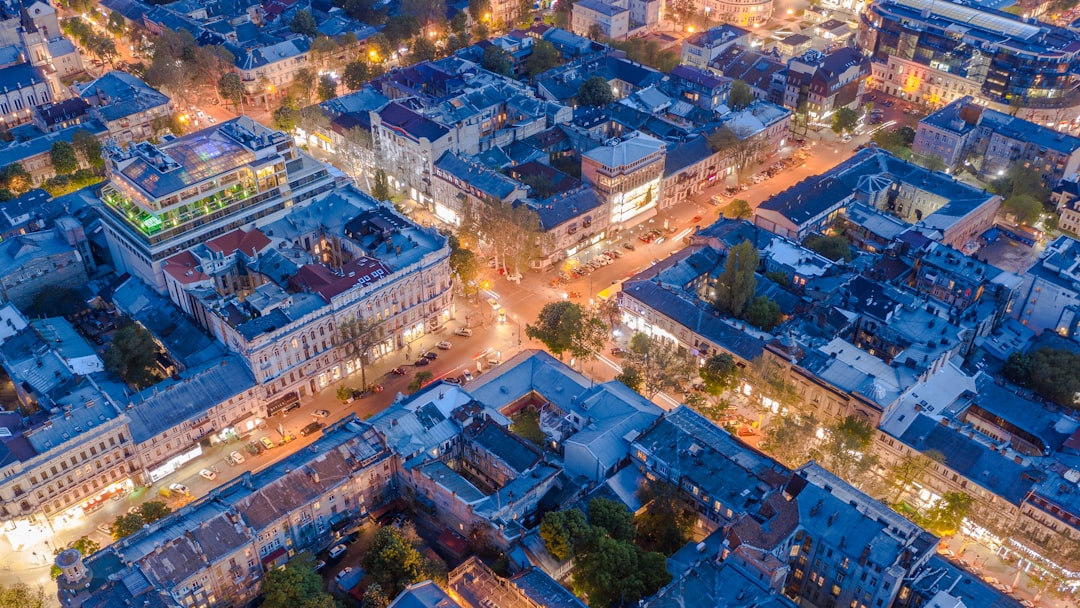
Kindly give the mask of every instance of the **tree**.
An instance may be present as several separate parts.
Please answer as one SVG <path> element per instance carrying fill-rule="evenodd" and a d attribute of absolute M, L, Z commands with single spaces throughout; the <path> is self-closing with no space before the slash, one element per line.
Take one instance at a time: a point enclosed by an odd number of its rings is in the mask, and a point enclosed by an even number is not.
<path fill-rule="evenodd" d="M 116 10 L 111 10 L 108 16 L 107 28 L 109 32 L 118 37 L 124 34 L 126 27 L 126 23 L 123 14 Z"/>
<path fill-rule="evenodd" d="M 163 518 L 171 513 L 172 509 L 162 501 L 156 500 L 151 500 L 140 505 L 138 512 L 146 523 L 152 523 Z"/>
<path fill-rule="evenodd" d="M 141 389 L 151 385 L 160 378 L 156 368 L 156 359 L 160 349 L 151 334 L 138 323 L 128 323 L 115 332 L 112 340 L 103 356 L 106 369 L 137 389 Z"/>
<path fill-rule="evenodd" d="M 823 465 L 839 477 L 857 487 L 861 487 L 863 474 L 871 468 L 877 459 L 867 452 L 874 437 L 874 428 L 866 420 L 853 415 L 849 415 L 828 429 L 827 437 L 822 448 Z"/>
<path fill-rule="evenodd" d="M 78 169 L 77 159 L 74 147 L 68 142 L 61 140 L 57 140 L 53 142 L 50 151 L 50 159 L 56 173 L 62 175 L 70 174 Z"/>
<path fill-rule="evenodd" d="M 432 372 L 425 370 L 416 373 L 409 385 L 407 386 L 407 390 L 411 393 L 415 393 L 425 386 L 434 376 Z"/>
<path fill-rule="evenodd" d="M 366 381 L 366 367 L 369 362 L 372 349 L 386 338 L 384 325 L 378 321 L 358 315 L 354 317 L 346 317 L 339 322 L 336 339 L 338 343 L 345 351 L 345 359 L 354 359 L 357 363 L 361 372 L 361 390 L 365 392 L 368 388 Z"/>
<path fill-rule="evenodd" d="M 89 131 L 85 129 L 78 129 L 73 133 L 72 144 L 75 150 L 82 155 L 85 162 L 96 169 L 101 169 L 104 165 L 104 161 L 102 155 L 102 149 L 100 143 L 94 135 Z"/>
<path fill-rule="evenodd" d="M 416 17 L 406 14 L 398 14 L 389 19 L 383 29 L 382 33 L 388 40 L 390 50 L 395 49 L 399 47 L 403 41 L 410 39 L 417 35 L 421 32 L 421 25 Z"/>
<path fill-rule="evenodd" d="M 1043 175 L 1039 170 L 1016 163 L 1008 170 L 1005 175 L 992 181 L 988 186 L 990 191 L 1001 195 L 1004 200 L 1021 195 L 1031 196 L 1040 202 L 1044 202 L 1048 200 L 1051 193 L 1044 182 Z"/>
<path fill-rule="evenodd" d="M 734 167 L 738 181 L 742 181 L 752 166 L 756 162 L 761 151 L 761 141 L 759 137 L 753 136 L 742 139 L 727 125 L 725 125 L 708 135 L 707 140 L 710 147 L 714 152 L 720 153 Z"/>
<path fill-rule="evenodd" d="M 481 22 L 476 25 L 473 30 L 473 34 L 475 39 L 479 41 L 486 40 L 489 38 L 490 30 L 489 24 Z"/>
<path fill-rule="evenodd" d="M 624 384 L 636 392 L 643 393 L 644 378 L 640 369 L 632 365 L 627 364 L 622 367 L 622 372 L 615 377 L 616 380 Z"/>
<path fill-rule="evenodd" d="M 874 133 L 871 140 L 879 147 L 905 160 L 910 158 L 912 154 L 911 148 L 913 144 L 916 134 L 915 130 L 909 127 L 901 127 L 891 130 L 882 129 Z"/>
<path fill-rule="evenodd" d="M 244 86 L 238 74 L 230 72 L 221 75 L 218 81 L 218 92 L 221 97 L 227 101 L 231 102 L 235 108 L 239 107 L 245 91 Z"/>
<path fill-rule="evenodd" d="M 538 340 L 544 344 L 550 352 L 561 359 L 563 354 L 574 347 L 575 334 L 579 331 L 583 315 L 583 311 L 578 304 L 565 300 L 545 304 L 539 314 L 535 324 L 527 324 L 525 333 L 531 339 Z"/>
<path fill-rule="evenodd" d="M 728 253 L 723 271 L 716 281 L 714 305 L 720 311 L 731 316 L 740 317 L 743 313 L 754 294 L 757 282 L 755 275 L 760 261 L 758 252 L 751 241 L 744 241 L 731 248 Z"/>
<path fill-rule="evenodd" d="M 367 62 L 362 61 L 353 61 L 346 65 L 343 75 L 343 81 L 346 87 L 353 90 L 360 89 L 367 81 L 370 77 L 370 73 Z"/>
<path fill-rule="evenodd" d="M 676 343 L 671 340 L 642 333 L 637 333 L 632 337 L 627 357 L 630 365 L 641 372 L 641 393 L 650 399 L 658 392 L 666 388 L 680 389 L 694 370 L 693 362 L 686 352 L 681 351 Z"/>
<path fill-rule="evenodd" d="M 319 77 L 317 96 L 320 102 L 327 101 L 336 97 L 337 95 L 337 83 L 334 77 L 329 74 L 325 74 Z"/>
<path fill-rule="evenodd" d="M 85 300 L 75 288 L 61 285 L 44 285 L 34 296 L 30 308 L 26 311 L 29 316 L 40 316 L 50 317 L 74 315 L 86 308 Z"/>
<path fill-rule="evenodd" d="M 416 63 L 426 61 L 430 61 L 435 58 L 437 51 L 435 44 L 429 39 L 422 37 L 417 37 L 413 42 L 409 57 L 410 61 Z"/>
<path fill-rule="evenodd" d="M 547 551 L 556 559 L 562 561 L 568 560 L 579 554 L 583 547 L 591 541 L 592 533 L 589 524 L 583 512 L 578 509 L 569 509 L 562 511 L 552 511 L 545 513 L 539 528 L 540 537 L 544 541 Z"/>
<path fill-rule="evenodd" d="M 32 185 L 32 176 L 20 163 L 16 162 L 5 166 L 0 171 L 0 200 L 9 200 L 14 197 L 22 195 L 30 189 Z"/>
<path fill-rule="evenodd" d="M 273 111 L 272 116 L 272 126 L 276 129 L 288 133 L 292 132 L 295 128 L 299 117 L 299 113 L 293 105 L 290 99 L 286 99 L 284 103 Z"/>
<path fill-rule="evenodd" d="M 361 608 L 386 608 L 390 605 L 390 600 L 383 591 L 381 586 L 377 583 L 372 583 L 365 591 Z"/>
<path fill-rule="evenodd" d="M 334 56 L 340 47 L 334 39 L 324 35 L 318 34 L 311 43 L 310 48 L 310 53 L 312 60 L 316 65 L 328 67 L 332 65 Z"/>
<path fill-rule="evenodd" d="M 689 539 L 696 516 L 694 510 L 679 493 L 678 488 L 662 480 L 651 482 L 643 480 L 637 491 L 638 498 L 643 506 L 644 511 L 636 517 L 636 530 L 638 541 L 666 555 L 671 555 L 683 547 Z"/>
<path fill-rule="evenodd" d="M 435 570 L 434 565 L 417 550 L 406 538 L 402 531 L 393 526 L 384 526 L 376 533 L 362 562 L 364 568 L 385 593 L 389 597 L 395 597 L 407 586 L 430 578 Z"/>
<path fill-rule="evenodd" d="M 1063 406 L 1078 409 L 1077 397 L 1080 393 L 1080 354 L 1066 350 L 1042 347 L 1025 354 L 1015 352 L 1009 357 L 1003 369 L 1005 378 L 1022 386 L 1029 387 L 1043 397 Z"/>
<path fill-rule="evenodd" d="M 720 353 L 709 357 L 698 371 L 703 381 L 706 392 L 713 396 L 717 396 L 735 385 L 738 379 L 738 366 L 730 354 Z"/>
<path fill-rule="evenodd" d="M 810 454 L 816 444 L 817 420 L 812 416 L 804 416 L 792 414 L 773 417 L 768 427 L 766 437 L 759 445 L 761 449 L 787 466 L 793 468 L 801 466 L 807 462 Z"/>
<path fill-rule="evenodd" d="M 590 524 L 604 529 L 611 538 L 622 541 L 632 541 L 635 535 L 634 517 L 623 503 L 599 497 L 595 497 L 588 504 L 588 519 Z"/>
<path fill-rule="evenodd" d="M 534 78 L 539 74 L 558 66 L 560 56 L 558 50 L 549 42 L 545 40 L 539 40 L 533 46 L 532 52 L 525 61 L 524 66 L 524 70 L 529 78 Z"/>
<path fill-rule="evenodd" d="M 469 0 L 468 7 L 468 11 L 473 21 L 478 23 L 482 22 L 486 22 L 490 20 L 491 4 L 490 0 Z"/>
<path fill-rule="evenodd" d="M 301 101 L 297 101 L 300 106 L 304 106 L 311 99 L 311 95 L 315 88 L 318 76 L 316 72 L 310 68 L 302 68 L 294 74 L 293 82 L 291 89 L 296 95 L 290 95 Z"/>
<path fill-rule="evenodd" d="M 783 317 L 779 305 L 774 301 L 766 296 L 762 295 L 757 297 L 752 300 L 745 310 L 744 317 L 747 322 L 761 330 L 767 332 L 771 331 L 775 326 L 779 324 Z"/>
<path fill-rule="evenodd" d="M 113 538 L 117 540 L 133 534 L 142 528 L 147 523 L 139 512 L 128 514 L 122 514 L 116 518 L 110 527 L 110 532 Z"/>
<path fill-rule="evenodd" d="M 944 171 L 947 167 L 941 156 L 932 154 L 919 158 L 919 164 L 930 171 L 935 172 Z"/>
<path fill-rule="evenodd" d="M 753 211 L 748 201 L 741 199 L 735 199 L 724 209 L 724 216 L 731 219 L 747 219 L 753 216 Z"/>
<path fill-rule="evenodd" d="M 495 45 L 491 45 L 484 49 L 481 61 L 481 67 L 492 72 L 506 76 L 513 76 L 513 58 L 510 53 Z"/>
<path fill-rule="evenodd" d="M 859 117 L 859 113 L 855 110 L 845 107 L 840 107 L 835 111 L 833 115 L 831 128 L 834 133 L 839 134 L 853 132 L 858 123 Z"/>
<path fill-rule="evenodd" d="M 934 535 L 942 537 L 955 535 L 959 530 L 963 520 L 970 512 L 974 501 L 970 496 L 962 492 L 948 492 L 941 497 L 917 522 Z"/>
<path fill-rule="evenodd" d="M 570 354 L 579 361 L 579 368 L 584 361 L 593 359 L 603 349 L 608 337 L 608 329 L 606 324 L 600 316 L 592 311 L 584 310 L 579 321 L 571 336 Z"/>
<path fill-rule="evenodd" d="M 389 200 L 391 196 L 388 178 L 384 170 L 380 168 L 375 172 L 374 185 L 371 193 L 374 198 L 381 201 Z"/>
<path fill-rule="evenodd" d="M 944 455 L 936 450 L 929 450 L 924 453 L 914 453 L 906 455 L 894 464 L 889 471 L 891 485 L 895 486 L 896 492 L 891 501 L 893 503 L 898 502 L 910 484 L 921 482 L 923 474 L 935 463 L 943 463 L 945 459 Z"/>
<path fill-rule="evenodd" d="M 600 76 L 593 76 L 582 82 L 576 95 L 576 101 L 580 105 L 600 107 L 608 105 L 614 101 L 614 96 L 610 86 L 606 79 Z"/>
<path fill-rule="evenodd" d="M 448 237 L 450 249 L 449 265 L 451 270 L 457 277 L 467 297 L 471 284 L 475 290 L 475 281 L 479 273 L 479 263 L 474 252 L 462 246 L 459 239 L 451 233 Z"/>
<path fill-rule="evenodd" d="M 624 542 L 605 536 L 599 539 L 594 549 L 575 560 L 574 579 L 574 591 L 586 596 L 590 607 L 605 608 L 616 603 L 620 605 L 636 605 L 639 599 L 651 595 L 672 579 L 671 575 L 667 572 L 665 559 L 662 555 L 645 551 L 632 543 Z"/>
<path fill-rule="evenodd" d="M 467 34 L 468 22 L 468 13 L 462 10 L 455 13 L 449 23 L 451 31 L 455 34 Z"/>
<path fill-rule="evenodd" d="M 324 583 L 321 576 L 315 571 L 313 558 L 307 552 L 302 554 L 286 563 L 284 567 L 271 569 L 264 577 L 261 588 L 264 608 L 311 608 L 335 605 L 332 596 L 323 591 Z"/>
<path fill-rule="evenodd" d="M 0 585 L 0 606 L 12 608 L 47 608 L 52 606 L 54 599 L 47 595 L 42 585 L 32 586 L 26 583 L 18 582 L 11 585 Z"/>
<path fill-rule="evenodd" d="M 851 261 L 854 257 L 851 247 L 850 241 L 842 235 L 836 235 L 826 236 L 818 234 L 811 234 L 803 241 L 803 246 L 831 260 L 836 261 L 842 260 L 846 262 Z"/>
<path fill-rule="evenodd" d="M 729 108 L 734 111 L 739 111 L 747 107 L 754 102 L 756 98 L 752 89 L 744 80 L 735 80 L 732 84 L 729 94 L 728 103 Z"/>
<path fill-rule="evenodd" d="M 302 34 L 311 38 L 315 38 L 318 34 L 317 23 L 309 10 L 301 9 L 295 15 L 290 25 L 291 32 Z"/>
<path fill-rule="evenodd" d="M 1017 223 L 1027 225 L 1031 225 L 1038 221 L 1043 212 L 1043 205 L 1040 201 L 1030 194 L 1019 193 L 1011 195 L 1002 202 L 1001 208 L 1011 214 L 1016 218 Z"/>

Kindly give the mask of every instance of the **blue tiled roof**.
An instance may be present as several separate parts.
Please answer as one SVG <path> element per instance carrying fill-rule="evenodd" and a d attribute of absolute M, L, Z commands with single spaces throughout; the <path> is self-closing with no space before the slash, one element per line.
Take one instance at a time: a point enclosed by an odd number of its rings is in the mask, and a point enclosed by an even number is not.
<path fill-rule="evenodd" d="M 527 204 L 537 212 L 542 227 L 545 231 L 550 230 L 565 222 L 575 218 L 584 216 L 601 206 L 601 202 L 594 189 L 587 186 L 582 186 L 574 190 L 542 201 Z"/>

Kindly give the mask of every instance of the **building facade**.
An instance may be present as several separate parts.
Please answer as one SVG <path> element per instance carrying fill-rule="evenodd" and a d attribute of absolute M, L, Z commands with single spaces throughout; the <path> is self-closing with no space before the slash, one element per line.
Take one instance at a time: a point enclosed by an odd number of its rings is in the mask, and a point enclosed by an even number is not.
<path fill-rule="evenodd" d="M 582 154 L 582 180 L 593 186 L 604 201 L 610 213 L 609 226 L 619 230 L 631 227 L 655 215 L 657 207 L 663 196 L 663 180 L 666 152 L 666 143 L 639 132 L 634 132 L 624 137 L 611 140 L 604 145 Z"/>

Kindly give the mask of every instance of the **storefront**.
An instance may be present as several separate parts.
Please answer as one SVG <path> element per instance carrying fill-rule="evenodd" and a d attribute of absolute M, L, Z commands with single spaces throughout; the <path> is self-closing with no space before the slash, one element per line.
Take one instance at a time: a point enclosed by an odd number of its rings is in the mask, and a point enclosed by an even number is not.
<path fill-rule="evenodd" d="M 73 510 L 77 513 L 84 515 L 92 513 L 104 507 L 111 500 L 116 497 L 125 495 L 131 492 L 134 487 L 134 483 L 129 479 L 126 478 L 122 480 L 109 485 L 89 499 L 76 506 Z"/>
<path fill-rule="evenodd" d="M 174 456 L 158 466 L 148 471 L 147 474 L 151 482 L 155 482 L 171 474 L 191 460 L 203 454 L 202 445 L 197 443 L 192 448 L 187 451 Z"/>
<path fill-rule="evenodd" d="M 300 406 L 299 394 L 293 391 L 275 399 L 267 404 L 267 417 L 280 413 L 286 413 Z"/>

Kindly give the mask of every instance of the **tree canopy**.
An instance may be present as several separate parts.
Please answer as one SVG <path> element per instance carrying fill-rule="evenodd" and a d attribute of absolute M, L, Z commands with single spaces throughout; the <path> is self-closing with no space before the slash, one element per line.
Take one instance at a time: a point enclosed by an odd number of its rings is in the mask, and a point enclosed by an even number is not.
<path fill-rule="evenodd" d="M 85 129 L 78 129 L 73 133 L 72 144 L 77 152 L 82 155 L 84 159 L 88 164 L 96 169 L 101 169 L 104 165 L 104 161 L 102 155 L 102 149 L 100 143 L 94 135 L 89 131 Z"/>
<path fill-rule="evenodd" d="M 611 88 L 607 80 L 600 76 L 592 76 L 583 82 L 580 86 L 576 96 L 577 103 L 581 105 L 600 107 L 608 105 L 614 101 L 614 96 Z"/>
<path fill-rule="evenodd" d="M 76 171 L 78 167 L 77 159 L 74 147 L 68 142 L 61 140 L 57 140 L 53 142 L 50 151 L 50 160 L 53 167 L 57 174 L 62 175 L 70 174 Z"/>
<path fill-rule="evenodd" d="M 343 81 L 346 87 L 352 90 L 360 89 L 370 78 L 370 71 L 368 65 L 365 61 L 359 60 L 348 63 L 345 68 L 343 74 Z"/>
<path fill-rule="evenodd" d="M 849 415 L 839 422 L 829 427 L 826 439 L 821 448 L 822 464 L 836 475 L 858 487 L 862 484 L 857 483 L 876 461 L 875 457 L 868 452 L 875 433 L 874 427 L 865 420 L 853 415 Z"/>
<path fill-rule="evenodd" d="M 734 386 L 738 379 L 738 367 L 730 354 L 720 353 L 709 357 L 698 371 L 703 381 L 706 392 L 715 396 Z"/>
<path fill-rule="evenodd" d="M 753 211 L 748 201 L 744 199 L 734 199 L 726 206 L 723 213 L 725 217 L 732 219 L 748 219 L 753 215 Z"/>
<path fill-rule="evenodd" d="M 744 109 L 752 103 L 756 99 L 752 89 L 744 80 L 735 80 L 731 85 L 728 101 L 728 105 L 731 110 L 736 111 Z"/>
<path fill-rule="evenodd" d="M 282 568 L 275 568 L 267 572 L 261 587 L 264 608 L 320 608 L 334 605 L 332 596 L 325 592 L 323 579 L 314 569 L 313 558 L 307 553 L 303 553 L 291 560 Z"/>
<path fill-rule="evenodd" d="M 529 338 L 538 340 L 544 344 L 551 353 L 561 358 L 564 353 L 570 351 L 574 345 L 576 335 L 581 331 L 584 312 L 580 305 L 567 300 L 562 300 L 545 304 L 538 316 L 536 323 L 526 325 L 525 333 Z"/>
<path fill-rule="evenodd" d="M 851 261 L 854 256 L 851 247 L 850 241 L 842 235 L 836 235 L 826 236 L 818 234 L 811 234 L 804 240 L 803 245 L 807 248 L 833 261 Z"/>
<path fill-rule="evenodd" d="M 696 516 L 693 509 L 680 494 L 678 488 L 661 480 L 653 482 L 643 481 L 636 494 L 643 505 L 644 510 L 636 519 L 637 538 L 640 542 L 665 555 L 673 554 L 684 546 L 689 539 Z"/>
<path fill-rule="evenodd" d="M 532 78 L 558 65 L 560 57 L 558 50 L 549 42 L 545 40 L 539 40 L 533 46 L 532 52 L 526 60 L 524 64 L 524 70 L 528 77 Z"/>
<path fill-rule="evenodd" d="M 494 73 L 506 76 L 513 76 L 513 57 L 505 50 L 495 45 L 491 45 L 484 49 L 481 60 L 481 67 Z"/>
<path fill-rule="evenodd" d="M 245 90 L 239 75 L 233 72 L 222 74 L 218 81 L 218 93 L 222 99 L 226 100 L 232 103 L 234 107 L 238 107 L 242 101 Z"/>
<path fill-rule="evenodd" d="M 857 111 L 846 107 L 841 107 L 836 109 L 833 115 L 831 129 L 837 134 L 853 132 L 857 125 L 860 116 Z"/>
<path fill-rule="evenodd" d="M 1080 354 L 1067 350 L 1042 347 L 1028 353 L 1015 352 L 1010 355 L 1002 371 L 1007 380 L 1032 389 L 1041 396 L 1063 406 L 1080 410 L 1080 405 L 1077 401 L 1077 396 L 1080 392 Z"/>
<path fill-rule="evenodd" d="M 912 154 L 911 150 L 916 134 L 915 130 L 910 127 L 905 126 L 890 130 L 884 129 L 876 131 L 871 138 L 874 143 L 879 147 L 905 160 L 910 158 Z"/>
<path fill-rule="evenodd" d="M 384 526 L 376 533 L 368 550 L 363 558 L 362 565 L 374 580 L 389 597 L 395 597 L 407 586 L 431 578 L 436 574 L 437 568 L 418 549 L 409 538 L 394 526 Z"/>
<path fill-rule="evenodd" d="M 317 96 L 320 102 L 327 101 L 336 97 L 337 95 L 337 81 L 331 74 L 325 74 L 319 77 L 317 92 Z"/>
<path fill-rule="evenodd" d="M 318 35 L 317 24 L 310 11 L 306 9 L 301 9 L 295 15 L 290 25 L 290 31 L 308 36 L 314 38 Z"/>
<path fill-rule="evenodd" d="M 947 492 L 934 505 L 920 516 L 916 518 L 916 522 L 933 534 L 940 537 L 951 536 L 957 533 L 963 520 L 970 512 L 974 501 L 970 496 L 962 492 Z"/>
<path fill-rule="evenodd" d="M 123 381 L 138 389 L 149 386 L 158 380 L 160 375 L 156 367 L 156 358 L 160 349 L 150 333 L 138 323 L 128 323 L 115 332 L 111 341 L 103 356 L 106 369 L 120 377 Z"/>
<path fill-rule="evenodd" d="M 668 339 L 639 332 L 632 337 L 625 367 L 632 367 L 640 373 L 640 387 L 638 392 L 650 398 L 663 389 L 681 389 L 695 369 L 694 363 L 689 354 L 679 348 L 678 344 Z"/>
<path fill-rule="evenodd" d="M 730 249 L 727 255 L 724 268 L 716 283 L 716 292 L 714 304 L 720 311 L 731 316 L 741 317 L 754 294 L 757 283 L 755 275 L 760 261 L 758 252 L 751 241 L 744 241 Z"/>
<path fill-rule="evenodd" d="M 26 583 L 18 582 L 11 585 L 0 585 L 0 606 L 15 608 L 47 608 L 53 605 L 55 598 L 46 594 L 44 587 L 40 584 L 33 586 Z"/>

